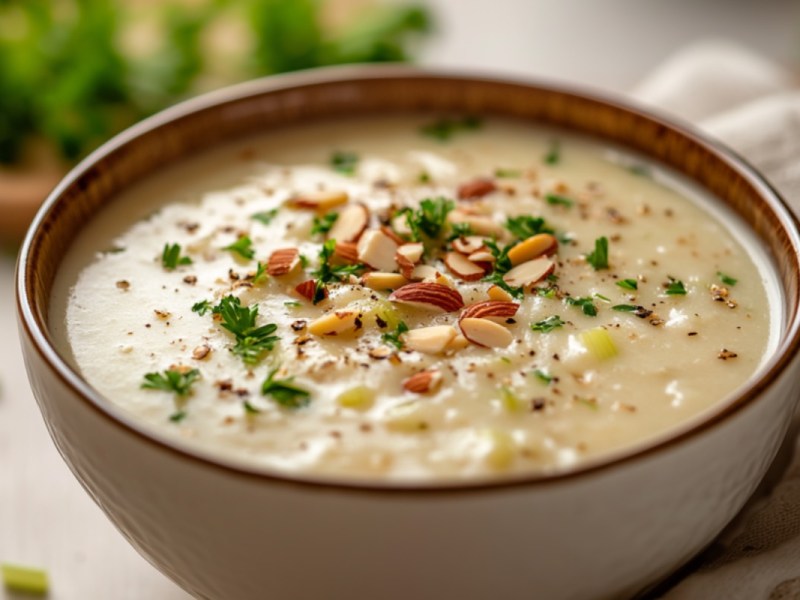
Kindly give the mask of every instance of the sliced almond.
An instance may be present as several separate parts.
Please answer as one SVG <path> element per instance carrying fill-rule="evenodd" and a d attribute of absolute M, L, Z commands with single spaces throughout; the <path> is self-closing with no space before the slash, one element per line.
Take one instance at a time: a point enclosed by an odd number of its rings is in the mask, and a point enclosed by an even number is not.
<path fill-rule="evenodd" d="M 461 333 L 457 333 L 453 338 L 448 344 L 446 350 L 448 352 L 455 352 L 463 349 L 469 346 L 470 342 Z"/>
<path fill-rule="evenodd" d="M 332 313 L 325 315 L 311 322 L 308 326 L 308 332 L 313 335 L 318 336 L 335 336 L 356 331 L 361 328 L 361 321 L 359 313 L 352 311 L 337 311 Z"/>
<path fill-rule="evenodd" d="M 386 226 L 381 226 L 380 229 L 384 234 L 393 240 L 396 244 L 401 245 L 408 242 L 390 227 Z"/>
<path fill-rule="evenodd" d="M 312 302 L 314 301 L 316 290 L 316 281 L 312 279 L 301 283 L 295 287 L 295 291 L 302 297 Z M 328 298 L 328 293 L 327 288 L 323 287 L 323 292 L 324 298 Z"/>
<path fill-rule="evenodd" d="M 519 308 L 519 304 L 514 302 L 489 300 L 470 305 L 465 308 L 459 319 L 472 318 L 487 318 L 492 317 L 509 318 L 515 316 Z"/>
<path fill-rule="evenodd" d="M 299 194 L 287 199 L 286 205 L 294 208 L 315 210 L 321 212 L 326 212 L 331 209 L 347 203 L 349 198 L 346 191 L 335 190 Z"/>
<path fill-rule="evenodd" d="M 358 203 L 345 205 L 339 212 L 338 217 L 328 233 L 328 239 L 334 239 L 338 242 L 356 242 L 368 225 L 369 219 L 369 211 L 365 205 Z"/>
<path fill-rule="evenodd" d="M 468 255 L 473 253 L 484 247 L 485 238 L 481 236 L 466 236 L 457 238 L 452 242 L 452 246 L 455 251 Z"/>
<path fill-rule="evenodd" d="M 435 392 L 440 386 L 442 382 L 442 376 L 440 371 L 432 369 L 419 372 L 405 379 L 402 384 L 404 389 L 411 392 L 422 394 Z"/>
<path fill-rule="evenodd" d="M 419 328 L 409 331 L 402 335 L 406 348 L 427 354 L 437 354 L 443 352 L 457 333 L 456 329 L 449 325 L 442 325 Z"/>
<path fill-rule="evenodd" d="M 436 283 L 420 282 L 406 285 L 396 290 L 389 296 L 389 300 L 411 306 L 426 309 L 440 310 L 446 312 L 451 312 L 461 309 L 464 305 L 463 299 L 458 291 L 447 286 Z"/>
<path fill-rule="evenodd" d="M 359 261 L 368 265 L 372 268 L 381 271 L 394 271 L 396 268 L 395 254 L 399 245 L 393 239 L 380 230 L 373 229 L 365 231 L 359 240 L 357 248 Z"/>
<path fill-rule="evenodd" d="M 391 229 L 395 232 L 395 235 L 404 236 L 409 236 L 413 233 L 408 224 L 407 218 L 405 213 L 400 213 L 393 216 L 391 220 Z"/>
<path fill-rule="evenodd" d="M 509 302 L 513 301 L 513 296 L 502 288 L 496 285 L 492 285 L 488 290 L 487 293 L 490 299 L 496 301 L 502 301 Z"/>
<path fill-rule="evenodd" d="M 503 276 L 503 280 L 511 287 L 526 287 L 534 284 L 544 279 L 554 271 L 555 267 L 555 263 L 547 257 L 540 257 L 536 259 L 522 263 L 514 267 Z"/>
<path fill-rule="evenodd" d="M 421 242 L 403 244 L 398 247 L 395 255 L 395 259 L 402 274 L 407 278 L 411 278 L 414 268 L 421 258 L 425 248 Z"/>
<path fill-rule="evenodd" d="M 349 264 L 354 264 L 358 262 L 358 251 L 356 243 L 352 242 L 339 242 L 337 239 L 335 246 L 334 252 L 333 254 L 335 258 L 342 262 Z"/>
<path fill-rule="evenodd" d="M 448 215 L 448 221 L 455 223 L 464 223 L 469 225 L 473 233 L 484 236 L 496 236 L 498 239 L 506 237 L 506 230 L 499 224 L 494 221 L 491 217 L 471 214 L 461 210 L 457 209 L 452 211 Z"/>
<path fill-rule="evenodd" d="M 444 261 L 449 270 L 457 277 L 465 281 L 475 281 L 482 278 L 485 273 L 484 269 L 480 266 L 474 263 L 462 254 L 455 252 L 448 252 L 445 257 Z"/>
<path fill-rule="evenodd" d="M 421 264 L 414 267 L 410 279 L 417 281 L 435 281 L 440 276 L 440 272 L 436 268 L 431 265 L 425 264 Z"/>
<path fill-rule="evenodd" d="M 528 238 L 511 248 L 508 253 L 508 257 L 514 266 L 542 256 L 549 256 L 557 252 L 558 248 L 558 242 L 556 238 L 550 234 L 546 233 L 541 233 Z"/>
<path fill-rule="evenodd" d="M 273 251 L 268 260 L 267 273 L 271 276 L 282 276 L 287 274 L 294 270 L 299 265 L 299 252 L 297 248 L 286 248 Z"/>
<path fill-rule="evenodd" d="M 479 199 L 495 191 L 497 187 L 494 181 L 488 178 L 478 178 L 459 186 L 458 191 L 458 198 L 462 200 Z"/>
<path fill-rule="evenodd" d="M 464 318 L 459 321 L 459 326 L 464 337 L 471 342 L 477 345 L 490 348 L 499 348 L 508 346 L 513 340 L 513 336 L 508 329 L 490 320 L 482 318 Z"/>
<path fill-rule="evenodd" d="M 469 255 L 468 258 L 471 261 L 477 263 L 494 263 L 496 260 L 495 256 L 487 249 L 481 249 Z"/>
<path fill-rule="evenodd" d="M 401 274 L 375 271 L 364 273 L 361 279 L 361 283 L 370 289 L 377 290 L 397 289 L 409 283 L 409 280 Z"/>

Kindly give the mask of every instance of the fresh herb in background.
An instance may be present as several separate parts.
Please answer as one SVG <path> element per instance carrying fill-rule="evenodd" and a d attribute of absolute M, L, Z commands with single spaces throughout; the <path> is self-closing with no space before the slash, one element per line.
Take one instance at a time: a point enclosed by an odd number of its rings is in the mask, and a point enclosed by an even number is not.
<path fill-rule="evenodd" d="M 574 201 L 568 197 L 558 194 L 548 193 L 545 197 L 546 202 L 550 205 L 555 206 L 560 205 L 569 208 L 574 205 Z"/>
<path fill-rule="evenodd" d="M 535 332 L 548 333 L 557 328 L 561 328 L 565 323 L 558 315 L 553 315 L 535 323 L 531 324 L 531 329 Z"/>
<path fill-rule="evenodd" d="M 312 236 L 319 235 L 324 235 L 328 233 L 338 219 L 339 215 L 337 212 L 332 212 L 320 217 L 314 217 L 312 227 L 310 232 Z"/>
<path fill-rule="evenodd" d="M 450 228 L 450 234 L 447 239 L 448 242 L 454 241 L 455 239 L 469 236 L 473 235 L 472 226 L 468 223 L 463 222 L 459 223 L 458 222 L 454 223 L 452 222 L 449 224 Z"/>
<path fill-rule="evenodd" d="M 561 158 L 560 151 L 560 141 L 554 140 L 551 145 L 549 150 L 543 159 L 544 163 L 551 165 L 559 164 Z"/>
<path fill-rule="evenodd" d="M 0 0 L 0 163 L 11 164 L 24 157 L 28 141 L 45 138 L 64 161 L 73 162 L 124 127 L 183 98 L 208 88 L 265 75 L 334 64 L 407 61 L 411 41 L 430 32 L 432 22 L 426 9 L 419 5 L 385 4 L 363 10 L 336 29 L 323 25 L 324 2 L 320 0 L 241 0 L 200 0 L 190 3 L 180 2 L 146 3 L 146 8 L 120 0 L 63 0 L 55 3 L 38 0 Z M 221 51 L 206 44 L 210 28 L 228 23 L 241 41 L 239 49 Z M 129 32 L 152 28 L 160 33 L 155 39 L 140 40 Z"/>
<path fill-rule="evenodd" d="M 554 233 L 554 231 L 546 222 L 544 218 L 527 215 L 523 215 L 515 217 L 509 217 L 506 222 L 505 227 L 519 240 L 524 240 L 540 233 Z"/>
<path fill-rule="evenodd" d="M 420 128 L 420 132 L 424 135 L 442 142 L 449 141 L 456 133 L 475 130 L 481 127 L 482 123 L 481 118 L 471 116 L 460 118 L 452 118 L 444 117 L 425 125 Z"/>
<path fill-rule="evenodd" d="M 722 283 L 729 286 L 735 286 L 739 280 L 723 273 L 718 271 L 717 275 Z"/>
<path fill-rule="evenodd" d="M 401 338 L 402 334 L 403 334 L 410 330 L 404 321 L 400 321 L 394 331 L 385 333 L 382 336 L 382 342 L 395 346 L 398 350 L 402 350 L 404 346 L 404 342 Z"/>
<path fill-rule="evenodd" d="M 573 306 L 580 307 L 583 313 L 588 316 L 597 316 L 597 309 L 591 297 L 568 297 L 564 299 L 568 305 Z"/>
<path fill-rule="evenodd" d="M 494 172 L 494 176 L 498 178 L 517 178 L 522 175 L 522 171 L 518 169 L 498 168 Z"/>
<path fill-rule="evenodd" d="M 665 286 L 665 295 L 686 295 L 687 291 L 685 287 L 683 282 L 672 277 L 668 277 L 669 281 Z"/>
<path fill-rule="evenodd" d="M 433 199 L 425 199 L 421 201 L 418 209 L 414 210 L 410 208 L 403 209 L 400 213 L 405 215 L 407 224 L 412 233 L 412 239 L 415 241 L 423 241 L 423 234 L 429 238 L 436 239 L 440 234 L 445 226 L 447 216 L 455 207 L 455 203 L 449 199 L 440 197 Z"/>
<path fill-rule="evenodd" d="M 608 254 L 608 239 L 604 236 L 596 239 L 594 251 L 586 255 L 586 261 L 596 270 L 609 269 Z"/>
<path fill-rule="evenodd" d="M 255 256 L 255 252 L 252 247 L 252 240 L 246 235 L 238 238 L 237 241 L 223 248 L 223 250 L 227 250 L 239 255 L 242 259 L 250 260 Z"/>
<path fill-rule="evenodd" d="M 254 213 L 251 218 L 260 222 L 265 225 L 269 225 L 276 216 L 278 212 L 278 209 L 271 209 L 271 210 Z"/>
<path fill-rule="evenodd" d="M 190 393 L 192 384 L 199 378 L 200 372 L 195 368 L 185 372 L 169 369 L 162 374 L 157 372 L 148 373 L 144 376 L 145 382 L 140 386 L 145 389 L 153 389 L 166 391 L 174 393 L 177 397 L 185 397 Z"/>
<path fill-rule="evenodd" d="M 331 166 L 335 171 L 348 176 L 353 176 L 355 173 L 359 159 L 358 155 L 352 152 L 335 151 L 332 155 L 330 161 Z"/>
<path fill-rule="evenodd" d="M 203 316 L 208 312 L 212 310 L 212 306 L 208 300 L 204 300 L 196 303 L 192 306 L 191 311 L 197 313 L 201 316 Z"/>
<path fill-rule="evenodd" d="M 483 281 L 490 282 L 511 294 L 514 298 L 522 298 L 524 295 L 524 287 L 512 287 L 503 279 L 503 275 L 510 271 L 513 266 L 508 254 L 514 244 L 507 245 L 501 248 L 494 239 L 485 240 L 485 244 L 489 249 L 495 259 L 493 270 L 490 274 L 483 278 Z"/>
<path fill-rule="evenodd" d="M 166 243 L 162 252 L 162 266 L 168 270 L 173 270 L 180 265 L 187 265 L 192 264 L 192 259 L 187 256 L 181 256 L 181 246 L 177 244 L 171 244 Z"/>
<path fill-rule="evenodd" d="M 634 291 L 638 290 L 638 284 L 637 280 L 629 278 L 616 281 L 616 285 L 621 288 L 627 290 Z"/>
<path fill-rule="evenodd" d="M 274 378 L 278 370 L 277 368 L 269 372 L 268 376 L 262 385 L 262 394 L 270 397 L 281 406 L 291 409 L 297 409 L 308 405 L 310 401 L 310 392 L 294 385 L 291 377 L 286 379 L 280 380 Z"/>
<path fill-rule="evenodd" d="M 536 369 L 532 374 L 543 384 L 547 385 L 551 383 L 554 378 L 546 372 L 540 369 Z"/>

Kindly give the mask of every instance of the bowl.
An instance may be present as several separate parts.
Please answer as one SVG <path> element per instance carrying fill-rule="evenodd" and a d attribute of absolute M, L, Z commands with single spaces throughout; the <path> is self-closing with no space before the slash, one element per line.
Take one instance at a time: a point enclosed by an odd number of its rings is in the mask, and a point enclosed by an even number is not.
<path fill-rule="evenodd" d="M 263 79 L 190 100 L 122 133 L 88 157 L 58 185 L 35 218 L 20 255 L 17 276 L 19 322 L 28 377 L 52 439 L 76 477 L 131 544 L 161 571 L 194 596 L 207 599 L 294 598 L 577 598 L 630 596 L 655 583 L 703 549 L 737 513 L 762 477 L 786 433 L 797 401 L 800 336 L 798 222 L 776 193 L 753 169 L 729 151 L 685 127 L 613 99 L 556 85 L 422 71 L 405 67 L 345 67 Z M 320 119 L 413 111 L 500 115 L 571 129 L 623 146 L 680 173 L 721 200 L 748 223 L 764 247 L 783 289 L 775 304 L 784 310 L 777 349 L 738 392 L 692 421 L 657 438 L 562 473 L 495 481 L 433 485 L 325 480 L 249 467 L 187 446 L 149 429 L 98 394 L 53 345 L 48 322 L 50 291 L 62 257 L 82 227 L 118 190 L 197 151 L 249 133 Z"/>

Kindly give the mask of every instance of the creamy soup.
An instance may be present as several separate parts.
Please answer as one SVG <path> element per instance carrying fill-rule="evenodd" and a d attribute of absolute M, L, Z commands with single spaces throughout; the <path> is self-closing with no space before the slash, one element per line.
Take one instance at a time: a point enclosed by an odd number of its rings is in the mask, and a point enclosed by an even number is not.
<path fill-rule="evenodd" d="M 225 147 L 156 174 L 128 189 L 84 229 L 60 270 L 51 322 L 62 348 L 86 379 L 104 396 L 159 431 L 228 457 L 286 472 L 397 480 L 446 480 L 561 471 L 664 434 L 723 401 L 754 373 L 774 344 L 777 317 L 769 313 L 774 276 L 747 230 L 715 202 L 661 170 L 592 140 L 511 121 L 410 117 L 307 125 Z"/>

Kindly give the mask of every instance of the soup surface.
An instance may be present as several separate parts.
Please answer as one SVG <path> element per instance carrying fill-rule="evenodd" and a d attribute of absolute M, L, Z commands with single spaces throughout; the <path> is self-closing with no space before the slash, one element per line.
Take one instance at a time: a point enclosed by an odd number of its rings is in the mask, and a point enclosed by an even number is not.
<path fill-rule="evenodd" d="M 656 437 L 718 404 L 751 376 L 772 346 L 768 269 L 748 233 L 717 205 L 659 170 L 591 140 L 511 121 L 409 117 L 307 125 L 225 147 L 154 175 L 125 192 L 85 228 L 60 270 L 51 322 L 62 349 L 96 390 L 152 427 L 219 454 L 287 472 L 398 480 L 450 480 L 560 471 Z"/>

